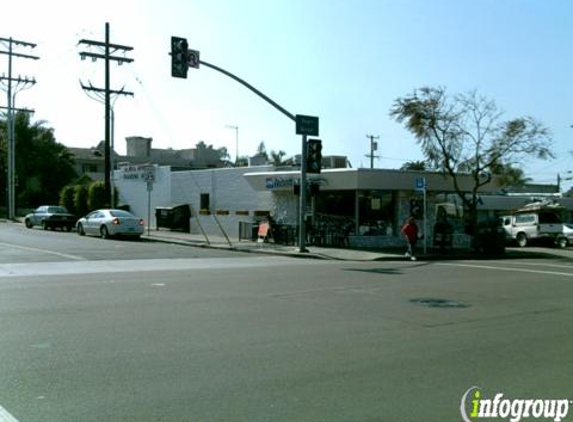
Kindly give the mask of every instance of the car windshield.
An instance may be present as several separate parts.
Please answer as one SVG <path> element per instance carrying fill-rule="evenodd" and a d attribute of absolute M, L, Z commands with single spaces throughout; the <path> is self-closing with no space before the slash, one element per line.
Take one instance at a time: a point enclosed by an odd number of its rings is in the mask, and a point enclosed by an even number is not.
<path fill-rule="evenodd" d="M 127 211 L 121 210 L 111 210 L 110 213 L 113 217 L 121 217 L 134 218 L 135 216 L 135 215 Z"/>

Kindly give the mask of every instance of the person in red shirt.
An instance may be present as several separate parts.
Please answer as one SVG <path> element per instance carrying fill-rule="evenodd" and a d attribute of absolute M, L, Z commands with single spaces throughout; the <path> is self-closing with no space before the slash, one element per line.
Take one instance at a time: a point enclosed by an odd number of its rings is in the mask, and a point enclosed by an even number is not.
<path fill-rule="evenodd" d="M 418 237 L 419 230 L 417 226 L 413 217 L 409 217 L 406 223 L 402 226 L 401 232 L 405 239 L 407 243 L 407 251 L 405 256 L 410 258 L 411 260 L 415 261 L 416 259 L 414 255 L 414 248 L 416 244 Z"/>

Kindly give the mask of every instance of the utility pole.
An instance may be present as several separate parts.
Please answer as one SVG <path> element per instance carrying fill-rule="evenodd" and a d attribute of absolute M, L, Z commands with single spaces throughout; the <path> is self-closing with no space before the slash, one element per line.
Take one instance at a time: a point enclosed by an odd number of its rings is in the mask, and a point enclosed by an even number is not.
<path fill-rule="evenodd" d="M 98 53 L 83 51 L 79 53 L 81 59 L 84 60 L 88 57 L 95 61 L 103 58 L 105 66 L 105 88 L 97 88 L 92 86 L 91 83 L 87 86 L 80 82 L 82 87 L 86 93 L 94 93 L 101 102 L 102 97 L 105 105 L 105 132 L 104 145 L 105 167 L 105 196 L 110 205 L 114 207 L 111 186 L 111 149 L 110 145 L 111 141 L 111 95 L 126 95 L 133 96 L 133 92 L 128 92 L 123 89 L 119 90 L 114 90 L 110 89 L 110 62 L 115 61 L 119 65 L 126 63 L 131 63 L 135 60 L 122 56 L 114 56 L 115 52 L 120 52 L 124 55 L 128 52 L 132 51 L 133 47 L 115 44 L 110 44 L 110 34 L 109 23 L 105 23 L 105 42 L 82 39 L 78 43 L 98 49 Z"/>
<path fill-rule="evenodd" d="M 20 110 L 15 108 L 15 101 L 16 93 L 35 84 L 35 79 L 26 77 L 23 78 L 19 76 L 16 78 L 12 78 L 12 61 L 13 57 L 32 59 L 36 61 L 39 57 L 21 53 L 15 52 L 14 49 L 20 47 L 35 48 L 36 44 L 23 41 L 15 40 L 11 38 L 0 38 L 0 45 L 8 50 L 0 50 L 0 54 L 4 54 L 8 55 L 8 77 L 4 75 L 0 76 L 0 83 L 7 94 L 7 121 L 8 137 L 7 168 L 8 172 L 7 177 L 7 218 L 13 220 L 16 214 L 15 199 L 16 174 L 15 169 L 15 140 L 14 111 L 31 111 L 24 109 Z"/>
<path fill-rule="evenodd" d="M 380 136 L 366 135 L 366 137 L 370 139 L 370 154 L 365 155 L 370 158 L 370 168 L 373 169 L 374 167 L 374 158 L 379 158 L 379 156 L 374 155 L 374 151 L 377 151 L 378 147 L 378 143 L 373 140 L 378 140 Z"/>

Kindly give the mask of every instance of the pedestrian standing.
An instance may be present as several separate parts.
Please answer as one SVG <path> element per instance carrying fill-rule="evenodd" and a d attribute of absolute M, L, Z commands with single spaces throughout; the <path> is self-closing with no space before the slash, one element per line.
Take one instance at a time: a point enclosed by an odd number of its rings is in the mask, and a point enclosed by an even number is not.
<path fill-rule="evenodd" d="M 407 243 L 407 251 L 404 255 L 414 261 L 417 259 L 414 255 L 414 249 L 418 238 L 419 230 L 413 217 L 409 217 L 406 223 L 402 226 L 401 232 L 405 239 Z"/>

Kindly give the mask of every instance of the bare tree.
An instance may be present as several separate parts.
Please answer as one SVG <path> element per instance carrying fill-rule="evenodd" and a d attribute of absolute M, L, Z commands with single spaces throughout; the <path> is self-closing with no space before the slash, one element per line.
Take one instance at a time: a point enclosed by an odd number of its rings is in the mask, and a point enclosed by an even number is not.
<path fill-rule="evenodd" d="M 480 188 L 489 183 L 495 170 L 520 162 L 525 157 L 545 159 L 552 157 L 550 131 L 543 125 L 531 117 L 521 117 L 506 121 L 502 120 L 503 112 L 499 110 L 494 101 L 480 95 L 475 91 L 450 97 L 446 93 L 445 88 L 433 88 L 425 87 L 414 91 L 411 95 L 396 99 L 390 111 L 390 116 L 400 123 L 413 133 L 425 156 L 429 166 L 438 170 L 451 177 L 455 190 L 467 209 L 472 227 L 476 226 L 477 214 L 478 192 Z M 459 179 L 461 174 L 470 176 L 473 182 L 470 193 L 461 190 Z"/>

